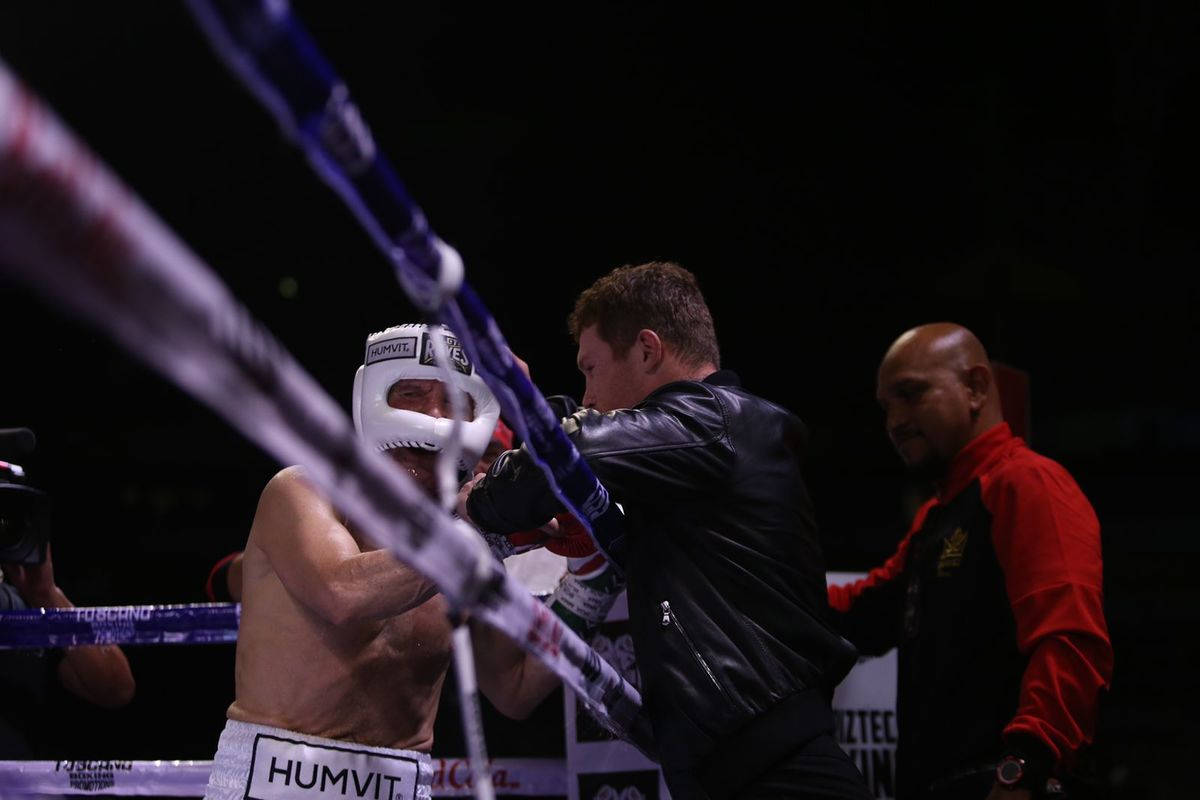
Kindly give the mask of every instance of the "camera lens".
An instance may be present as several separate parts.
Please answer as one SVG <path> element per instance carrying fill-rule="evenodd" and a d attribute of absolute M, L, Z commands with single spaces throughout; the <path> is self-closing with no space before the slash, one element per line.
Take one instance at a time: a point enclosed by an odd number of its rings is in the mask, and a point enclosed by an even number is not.
<path fill-rule="evenodd" d="M 48 540 L 49 527 L 48 502 L 46 495 L 29 487 L 9 484 L 0 486 L 0 561 L 28 564 L 40 563 L 44 560 L 45 544 Z"/>

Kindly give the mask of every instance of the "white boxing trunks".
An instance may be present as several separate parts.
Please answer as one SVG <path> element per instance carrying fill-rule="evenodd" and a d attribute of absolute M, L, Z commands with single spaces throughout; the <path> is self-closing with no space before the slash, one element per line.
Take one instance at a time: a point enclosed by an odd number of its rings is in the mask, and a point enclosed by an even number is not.
<path fill-rule="evenodd" d="M 204 800 L 387 800 L 430 800 L 433 773 L 430 755 L 414 751 L 390 749 L 333 740 L 262 725 L 228 720 L 221 734 Z"/>

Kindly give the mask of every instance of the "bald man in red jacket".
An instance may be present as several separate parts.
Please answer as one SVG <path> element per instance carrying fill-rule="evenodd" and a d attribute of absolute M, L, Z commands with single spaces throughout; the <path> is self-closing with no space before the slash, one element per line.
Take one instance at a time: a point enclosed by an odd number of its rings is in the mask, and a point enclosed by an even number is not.
<path fill-rule="evenodd" d="M 1098 520 L 1082 491 L 1063 466 L 1030 450 L 1002 420 L 999 395 L 985 350 L 973 333 L 957 325 L 943 323 L 920 326 L 898 337 L 879 367 L 877 391 L 890 439 L 909 470 L 933 482 L 937 493 L 920 508 L 894 555 L 860 581 L 828 590 L 838 629 L 866 655 L 899 647 L 897 797 L 1021 800 L 1043 796 L 1048 777 L 1067 775 L 1077 754 L 1095 735 L 1099 694 L 1110 684 L 1113 658 L 1102 606 L 1102 563 Z"/>

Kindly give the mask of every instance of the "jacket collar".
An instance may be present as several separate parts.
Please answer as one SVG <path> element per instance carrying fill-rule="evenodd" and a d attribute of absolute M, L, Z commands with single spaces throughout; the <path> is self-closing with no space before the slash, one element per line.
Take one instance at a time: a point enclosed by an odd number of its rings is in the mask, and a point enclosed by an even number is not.
<path fill-rule="evenodd" d="M 1009 445 L 1022 441 L 1012 434 L 1010 427 L 1007 422 L 1001 422 L 971 440 L 953 459 L 945 475 L 937 484 L 937 493 L 940 500 L 947 500 L 957 495 L 996 461 Z"/>
<path fill-rule="evenodd" d="M 737 374 L 730 370 L 721 369 L 714 372 L 699 381 L 710 385 L 725 386 L 740 388 L 741 384 L 740 379 Z M 694 382 L 687 380 L 679 380 L 666 383 L 653 390 L 641 401 L 635 407 L 639 407 L 650 399 L 662 392 L 683 383 Z"/>
<path fill-rule="evenodd" d="M 725 386 L 741 387 L 741 382 L 739 376 L 731 370 L 725 369 L 720 369 L 704 378 L 702 382 L 714 385 Z"/>

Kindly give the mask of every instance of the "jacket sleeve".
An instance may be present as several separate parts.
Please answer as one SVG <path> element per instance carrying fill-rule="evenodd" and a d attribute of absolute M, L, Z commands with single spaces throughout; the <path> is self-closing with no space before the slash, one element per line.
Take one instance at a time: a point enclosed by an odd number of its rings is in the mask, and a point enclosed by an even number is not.
<path fill-rule="evenodd" d="M 671 507 L 699 493 L 712 491 L 729 475 L 734 459 L 727 423 L 728 413 L 721 398 L 701 382 L 683 382 L 659 391 L 635 408 L 603 413 L 584 409 L 563 420 L 564 430 L 615 501 Z M 540 526 L 561 509 L 544 475 L 525 447 L 504 454 L 494 462 L 487 476 L 476 485 L 467 502 L 468 513 L 479 527 L 498 534 Z"/>
<path fill-rule="evenodd" d="M 828 586 L 828 594 L 832 621 L 836 629 L 865 655 L 880 655 L 899 645 L 902 637 L 906 590 L 905 569 L 913 536 L 923 525 L 930 509 L 935 501 L 931 499 L 920 507 L 908 531 L 895 552 L 884 564 L 870 571 L 867 576 L 849 584 Z"/>
<path fill-rule="evenodd" d="M 1090 504 L 1066 470 L 1047 459 L 1000 472 L 984 486 L 983 501 L 993 515 L 993 540 L 1016 623 L 1018 649 L 1028 656 L 1016 713 L 1003 732 L 1007 741 L 1034 738 L 1046 746 L 1054 760 L 1069 763 L 1078 750 L 1094 737 L 1100 693 L 1111 681 L 1113 655 L 1103 612 L 1102 569 L 1099 523 Z"/>

